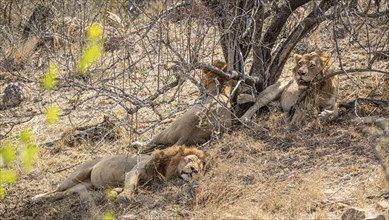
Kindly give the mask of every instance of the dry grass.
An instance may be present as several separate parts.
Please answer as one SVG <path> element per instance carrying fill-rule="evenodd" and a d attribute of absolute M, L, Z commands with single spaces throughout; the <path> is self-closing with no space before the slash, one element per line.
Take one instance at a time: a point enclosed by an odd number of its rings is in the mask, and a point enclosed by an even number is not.
<path fill-rule="evenodd" d="M 51 190 L 80 163 L 99 156 L 132 151 L 127 145 L 134 140 L 149 140 L 150 136 L 168 124 L 164 124 L 141 136 L 135 135 L 129 127 L 146 128 L 157 119 L 152 110 L 146 109 L 133 116 L 129 116 L 110 99 L 96 96 L 97 91 L 86 91 L 82 96 L 84 104 L 65 117 L 61 117 L 57 125 L 47 126 L 43 115 L 38 115 L 22 125 L 14 128 L 11 139 L 23 128 L 32 128 L 37 143 L 41 144 L 59 139 L 68 131 L 73 131 L 76 127 L 99 124 L 107 114 L 123 117 L 123 134 L 120 139 L 95 143 L 87 141 L 68 146 L 65 139 L 51 147 L 41 146 L 34 169 L 29 173 L 23 173 L 17 165 L 20 177 L 16 184 L 7 186 L 7 196 L 0 204 L 0 216 L 6 219 L 74 219 L 99 218 L 106 210 L 113 210 L 115 215 L 132 214 L 138 219 L 317 219 L 338 219 L 346 208 L 355 206 L 367 209 L 372 213 L 385 212 L 388 218 L 388 210 L 383 211 L 376 208 L 376 203 L 384 199 L 378 195 L 388 191 L 389 185 L 385 179 L 380 165 L 374 153 L 376 138 L 366 131 L 369 126 L 356 124 L 351 120 L 356 117 L 350 110 L 340 109 L 339 117 L 333 122 L 323 123 L 319 127 L 312 121 L 299 130 L 286 126 L 285 115 L 272 106 L 262 111 L 250 128 L 237 127 L 221 139 L 202 147 L 212 160 L 204 173 L 192 182 L 186 183 L 179 179 L 138 188 L 134 198 L 125 206 L 119 206 L 107 201 L 104 190 L 98 190 L 93 193 L 98 209 L 91 214 L 76 195 L 48 204 L 31 204 L 30 197 Z M 78 91 L 68 88 L 46 93 L 39 88 L 39 81 L 42 71 L 31 68 L 18 73 L 37 82 L 26 85 L 30 88 L 30 99 L 17 108 L 0 112 L 0 119 L 5 122 L 19 113 L 40 112 L 43 104 L 54 103 L 61 105 L 62 109 L 71 108 L 72 99 Z M 135 76 L 130 80 L 123 76 L 117 77 L 115 83 L 126 82 L 127 89 L 142 98 L 153 92 L 147 89 L 155 87 L 156 67 L 176 57 L 164 50 L 159 64 L 154 50 L 148 54 L 151 61 L 132 66 L 129 72 Z M 363 97 L 384 98 L 387 78 L 375 73 L 354 75 L 362 90 L 357 94 Z M 356 45 L 351 45 L 344 39 L 339 43 L 344 46 L 344 66 L 354 67 L 366 60 L 366 53 Z M 128 67 L 117 65 L 113 71 L 102 71 L 103 67 L 127 52 L 128 47 L 114 53 L 107 53 L 105 59 L 98 63 L 95 78 L 111 77 Z M 343 102 L 353 101 L 357 92 L 355 86 L 347 76 L 341 76 L 339 100 Z M 331 49 L 328 34 L 320 30 L 310 37 L 308 44 L 325 51 Z M 389 109 L 362 103 L 357 110 L 360 116 L 374 115 L 388 117 Z M 220 49 L 212 47 L 213 34 L 211 26 L 203 53 L 207 62 L 211 60 L 210 56 L 221 56 Z M 193 101 L 195 88 L 190 84 L 185 84 L 180 92 L 176 105 Z M 143 56 L 150 45 L 143 43 L 131 47 L 132 58 Z M 129 35 L 137 29 L 123 30 L 124 42 L 137 42 L 139 36 Z M 65 52 L 53 52 L 63 68 L 67 61 L 64 57 Z M 185 25 L 172 24 L 172 29 L 185 34 Z M 377 61 L 375 68 L 388 70 L 389 66 L 383 61 Z M 169 103 L 161 107 L 162 111 L 168 112 L 177 107 Z M 292 60 L 285 67 L 284 78 L 291 72 Z M 13 81 L 18 79 L 4 71 L 0 73 L 6 75 L 6 81 Z M 61 76 L 64 80 L 71 77 L 71 72 L 68 68 Z M 159 98 L 167 101 L 175 90 Z M 151 39 L 159 34 L 158 30 L 148 33 Z M 184 39 L 178 34 L 173 32 L 175 41 Z M 185 45 L 177 43 L 179 49 L 185 51 Z M 6 86 L 5 81 L 0 81 L 0 90 Z M 76 58 L 79 51 L 71 50 Z M 366 36 L 361 33 L 360 38 Z M 41 101 L 35 102 L 38 97 Z"/>
<path fill-rule="evenodd" d="M 341 115 L 336 123 L 326 125 L 324 130 L 302 130 L 292 132 L 286 128 L 274 128 L 243 129 L 223 136 L 223 140 L 203 148 L 209 154 L 211 161 L 204 174 L 191 183 L 186 183 L 178 179 L 171 182 L 162 182 L 138 189 L 133 200 L 126 206 L 120 207 L 108 202 L 103 191 L 97 191 L 94 195 L 99 207 L 98 213 L 102 213 L 106 210 L 114 210 L 115 214 L 132 214 L 141 219 L 172 218 L 176 215 L 180 218 L 209 219 L 267 219 L 271 218 L 306 219 L 315 219 L 338 218 L 344 209 L 350 206 L 369 208 L 370 212 L 378 212 L 373 206 L 381 198 L 366 199 L 367 196 L 376 196 L 385 191 L 389 186 L 385 180 L 380 166 L 374 155 L 374 146 L 370 144 L 372 140 L 368 133 L 364 133 L 362 128 L 348 122 L 351 115 L 347 113 Z M 1 207 L 6 218 L 19 218 L 28 219 L 36 217 L 50 219 L 86 218 L 90 214 L 76 196 L 49 204 L 30 204 L 29 197 L 51 189 L 81 161 L 89 160 L 99 154 L 104 156 L 106 150 L 120 152 L 124 150 L 121 141 L 104 144 L 98 152 L 91 154 L 86 145 L 80 145 L 73 148 L 63 146 L 59 149 L 52 148 L 40 150 L 41 158 L 34 171 L 20 180 L 18 184 L 9 188 L 9 194 L 6 200 L 8 205 Z M 266 119 L 269 114 L 265 114 L 256 121 L 258 124 Z M 272 120 L 281 124 L 282 116 Z"/>

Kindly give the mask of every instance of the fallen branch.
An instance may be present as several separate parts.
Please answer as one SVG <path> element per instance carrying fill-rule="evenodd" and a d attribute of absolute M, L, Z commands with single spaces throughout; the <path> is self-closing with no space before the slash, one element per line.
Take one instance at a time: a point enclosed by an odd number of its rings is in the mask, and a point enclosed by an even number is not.
<path fill-rule="evenodd" d="M 385 16 L 389 15 L 389 10 L 386 10 L 386 11 L 374 13 L 362 13 L 360 12 L 352 13 L 352 15 L 356 15 L 361 17 L 376 18 L 378 17 Z"/>
<path fill-rule="evenodd" d="M 370 104 L 370 103 L 375 105 L 379 107 L 386 107 L 388 106 L 388 102 L 384 100 L 373 99 L 363 98 L 358 98 L 350 102 L 343 104 L 339 104 L 339 107 L 342 107 L 348 109 L 354 109 L 357 101 L 360 105 L 362 103 L 365 104 Z"/>
<path fill-rule="evenodd" d="M 193 65 L 195 69 L 201 69 L 209 71 L 217 75 L 223 79 L 228 80 L 240 80 L 242 79 L 246 84 L 255 85 L 256 85 L 261 82 L 259 77 L 250 76 L 239 73 L 236 71 L 231 71 L 231 73 L 225 72 L 224 72 L 216 67 L 215 67 L 212 65 L 201 63 L 197 63 Z"/>
<path fill-rule="evenodd" d="M 376 72 L 385 74 L 389 74 L 389 72 L 381 70 L 375 69 L 349 69 L 345 70 L 341 70 L 335 71 L 316 81 L 314 81 L 318 83 L 324 81 L 332 77 L 337 75 L 349 73 L 353 73 L 358 72 L 356 73 L 371 72 Z"/>

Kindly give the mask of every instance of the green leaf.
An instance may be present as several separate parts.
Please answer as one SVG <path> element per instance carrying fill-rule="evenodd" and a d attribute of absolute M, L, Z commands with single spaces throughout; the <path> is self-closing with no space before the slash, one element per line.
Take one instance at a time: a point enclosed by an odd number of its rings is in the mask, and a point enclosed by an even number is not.
<path fill-rule="evenodd" d="M 82 73 L 88 70 L 90 67 L 102 54 L 103 49 L 101 44 L 97 43 L 92 43 L 85 49 L 82 56 L 77 65 L 77 72 Z"/>
<path fill-rule="evenodd" d="M 0 172 L 0 183 L 12 184 L 16 182 L 17 178 L 17 175 L 15 171 L 13 170 L 9 170 L 1 169 Z"/>
<path fill-rule="evenodd" d="M 102 35 L 102 29 L 99 24 L 95 23 L 93 24 L 88 28 L 87 33 L 87 40 L 90 41 L 95 41 L 101 39 Z"/>
<path fill-rule="evenodd" d="M 41 81 L 42 87 L 47 90 L 51 90 L 56 84 L 57 82 L 56 77 L 58 76 L 59 72 L 59 68 L 56 64 L 52 63 L 49 63 L 49 66 L 47 71 L 44 75 Z"/>
<path fill-rule="evenodd" d="M 3 160 L 7 166 L 8 165 L 13 161 L 15 160 L 15 152 L 13 148 L 12 147 L 11 143 L 8 141 L 6 141 L 3 145 L 0 150 L 0 155 L 3 159 Z"/>
<path fill-rule="evenodd" d="M 108 200 L 108 201 L 112 202 L 116 199 L 118 194 L 113 190 L 111 189 L 113 188 L 108 188 L 105 193 L 106 193 L 106 197 Z"/>
<path fill-rule="evenodd" d="M 21 158 L 23 163 L 23 167 L 26 172 L 30 171 L 32 167 L 32 164 L 37 154 L 38 149 L 36 145 L 34 144 L 29 144 L 27 147 L 22 150 L 21 154 Z"/>
<path fill-rule="evenodd" d="M 105 220 L 113 220 L 114 218 L 114 213 L 111 211 L 106 211 L 104 214 L 102 219 Z"/>
<path fill-rule="evenodd" d="M 58 107 L 52 106 L 47 108 L 45 114 L 47 123 L 49 124 L 53 124 L 57 122 L 59 114 L 60 114 L 60 109 Z"/>
<path fill-rule="evenodd" d="M 21 143 L 23 144 L 27 144 L 31 143 L 31 140 L 32 134 L 31 130 L 27 129 L 22 131 L 21 130 L 20 136 L 19 138 Z"/>

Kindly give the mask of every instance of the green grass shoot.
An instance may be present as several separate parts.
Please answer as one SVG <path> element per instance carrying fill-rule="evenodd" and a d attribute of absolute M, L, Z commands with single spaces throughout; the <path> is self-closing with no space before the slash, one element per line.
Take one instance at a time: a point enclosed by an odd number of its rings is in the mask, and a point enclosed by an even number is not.
<path fill-rule="evenodd" d="M 114 219 L 114 215 L 112 211 L 106 211 L 103 216 L 102 219 L 103 220 L 113 220 Z"/>

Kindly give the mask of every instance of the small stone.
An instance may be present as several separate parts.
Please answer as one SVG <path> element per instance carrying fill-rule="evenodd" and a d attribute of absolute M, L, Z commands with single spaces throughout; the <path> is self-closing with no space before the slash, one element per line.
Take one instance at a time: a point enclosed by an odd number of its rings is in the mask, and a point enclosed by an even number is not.
<path fill-rule="evenodd" d="M 138 219 L 136 215 L 132 214 L 127 214 L 129 215 L 123 215 L 118 217 L 118 220 L 134 220 Z"/>
<path fill-rule="evenodd" d="M 361 220 L 365 219 L 365 212 L 363 210 L 359 210 L 354 208 L 349 208 L 351 209 L 346 210 L 341 217 L 341 220 Z"/>
<path fill-rule="evenodd" d="M 3 98 L 3 104 L 5 108 L 10 108 L 18 106 L 22 101 L 24 98 L 24 94 L 22 89 L 20 85 L 16 83 L 11 83 L 5 88 Z"/>
<path fill-rule="evenodd" d="M 40 96 L 36 97 L 34 97 L 33 100 L 34 103 L 40 102 L 44 99 Z"/>
<path fill-rule="evenodd" d="M 123 190 L 123 188 L 115 188 L 111 190 L 114 191 L 118 193 L 121 193 Z"/>

